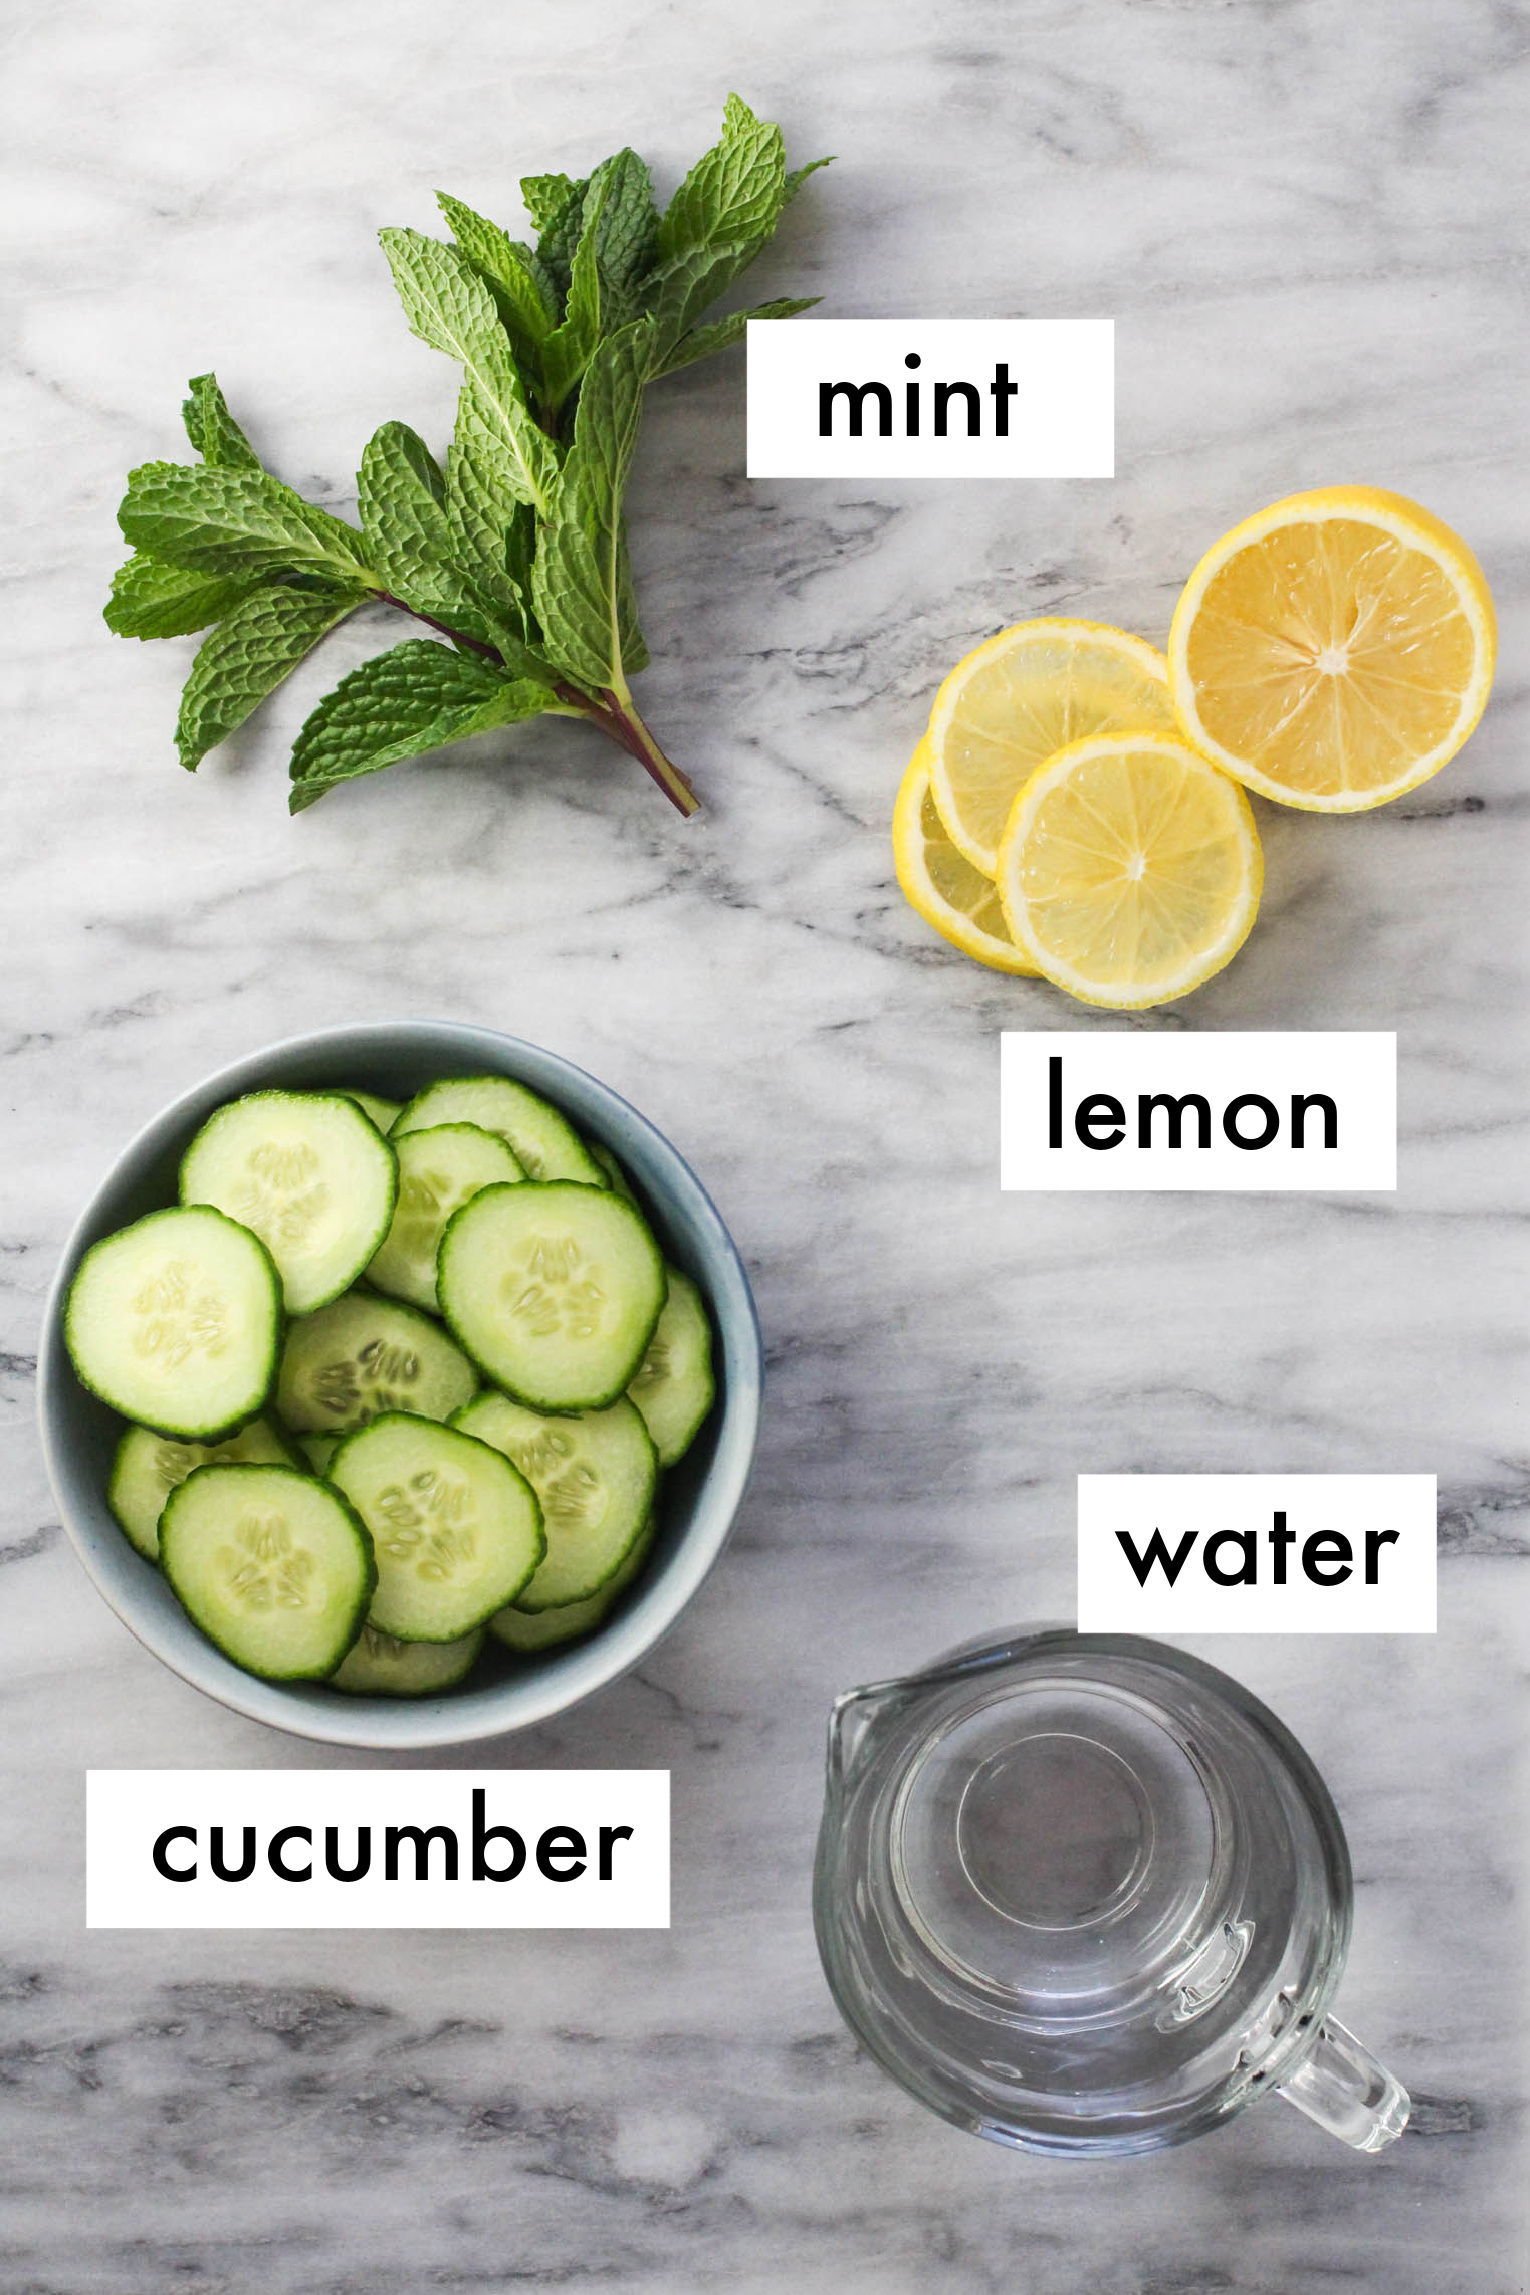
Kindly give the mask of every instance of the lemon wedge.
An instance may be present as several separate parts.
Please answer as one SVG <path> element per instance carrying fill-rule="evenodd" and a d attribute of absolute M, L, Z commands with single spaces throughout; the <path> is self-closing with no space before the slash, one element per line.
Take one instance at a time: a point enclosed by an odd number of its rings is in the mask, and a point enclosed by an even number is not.
<path fill-rule="evenodd" d="M 949 841 L 929 791 L 929 745 L 927 737 L 919 743 L 905 772 L 895 806 L 893 821 L 893 850 L 898 881 L 911 906 L 948 942 L 986 966 L 1009 972 L 1035 976 L 1037 965 L 1011 941 L 994 881 L 973 868 Z"/>
<path fill-rule="evenodd" d="M 1146 642 L 1111 626 L 1054 617 L 1006 628 L 967 655 L 949 674 L 936 695 L 929 723 L 931 792 L 951 844 L 975 869 L 992 878 L 998 869 L 998 847 L 1018 794 L 1038 767 L 1059 749 L 1090 734 L 1134 730 L 1175 730 L 1164 658 Z"/>
<path fill-rule="evenodd" d="M 1481 569 L 1464 543 L 1435 516 L 1403 497 L 1369 487 L 1336 487 L 1290 496 L 1238 525 L 1201 558 L 1175 609 L 1168 647 L 1170 685 L 1181 728 L 1206 755 L 1244 784 L 1283 804 L 1319 811 L 1354 812 L 1387 803 L 1433 775 L 1459 750 L 1481 716 L 1491 686 L 1496 639 L 1493 603 Z"/>
<path fill-rule="evenodd" d="M 1011 937 L 1048 979 L 1084 1002 L 1121 1010 L 1143 1009 L 1189 993 L 1225 966 L 1246 938 L 1255 919 L 1263 880 L 1262 849 L 1244 790 L 1182 741 L 1162 734 L 1092 736 L 1063 749 L 1035 774 L 1016 802 L 1002 845 L 998 885 Z"/>

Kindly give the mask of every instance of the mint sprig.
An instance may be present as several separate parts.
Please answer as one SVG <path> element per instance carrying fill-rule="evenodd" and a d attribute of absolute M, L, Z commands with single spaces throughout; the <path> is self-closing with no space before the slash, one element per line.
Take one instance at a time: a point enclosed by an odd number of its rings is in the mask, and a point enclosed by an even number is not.
<path fill-rule="evenodd" d="M 534 240 L 521 240 L 448 194 L 437 194 L 451 241 L 400 228 L 380 234 L 410 329 L 462 370 L 453 430 L 443 463 L 407 424 L 384 423 L 365 449 L 357 479 L 360 530 L 268 473 L 209 373 L 193 378 L 181 412 L 198 463 L 149 462 L 131 473 L 118 521 L 134 553 L 116 575 L 104 617 L 116 633 L 146 639 L 204 632 L 182 699 L 176 745 L 188 770 L 246 719 L 329 630 L 367 600 L 392 605 L 434 631 L 361 664 L 312 712 L 293 745 L 290 808 L 297 813 L 337 784 L 480 732 L 546 713 L 584 718 L 636 757 L 684 815 L 697 809 L 695 793 L 641 722 L 628 682 L 648 661 L 635 604 L 623 509 L 647 384 L 737 342 L 749 318 L 790 317 L 817 298 L 782 298 L 707 320 L 705 314 L 771 240 L 784 208 L 824 159 L 788 172 L 781 130 L 730 95 L 719 140 L 688 174 L 661 215 L 644 160 L 623 148 L 578 180 L 558 173 L 521 179 Z"/>

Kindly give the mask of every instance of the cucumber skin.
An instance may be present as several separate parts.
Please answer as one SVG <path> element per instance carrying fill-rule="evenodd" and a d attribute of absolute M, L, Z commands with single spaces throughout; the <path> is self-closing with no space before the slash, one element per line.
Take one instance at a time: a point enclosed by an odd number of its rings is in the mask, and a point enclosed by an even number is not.
<path fill-rule="evenodd" d="M 285 1341 L 287 1320 L 281 1278 L 270 1253 L 258 1237 L 212 1207 L 174 1204 L 151 1213 L 98 1240 L 82 1256 L 70 1285 L 63 1312 L 63 1335 L 75 1376 L 84 1389 L 126 1419 L 166 1438 L 208 1444 L 230 1437 L 266 1409 L 273 1396 Z M 264 1390 L 250 1408 L 242 1408 L 236 1417 L 213 1427 L 164 1424 L 129 1412 L 120 1401 L 86 1375 L 78 1358 L 73 1332 L 74 1306 L 80 1283 L 93 1257 L 123 1235 L 140 1230 L 152 1222 L 179 1215 L 188 1208 L 221 1220 L 246 1238 L 262 1256 L 271 1288 L 272 1309 L 270 1370 Z"/>
<path fill-rule="evenodd" d="M 493 1187 L 482 1190 L 454 1213 L 443 1230 L 438 1248 L 437 1265 L 442 1319 L 456 1344 L 478 1371 L 483 1381 L 531 1410 L 558 1415 L 576 1415 L 581 1411 L 608 1407 L 626 1395 L 626 1389 L 641 1366 L 663 1310 L 667 1291 L 666 1263 L 645 1217 L 634 1202 L 612 1188 L 599 1191 L 611 1202 L 621 1204 L 630 1212 L 646 1239 L 661 1278 L 659 1300 L 640 1344 L 620 1381 L 596 1396 L 550 1402 L 515 1385 L 498 1369 L 487 1364 L 463 1335 L 447 1303 L 441 1281 L 447 1262 L 454 1229 L 487 1197 L 501 1191 Z M 565 1181 L 541 1182 L 523 1181 L 514 1190 L 520 1196 L 530 1189 L 545 1190 L 557 1188 L 587 1192 L 582 1183 Z"/>
<path fill-rule="evenodd" d="M 211 1473 L 291 1473 L 292 1479 L 310 1488 L 317 1486 L 327 1491 L 349 1518 L 367 1567 L 347 1639 L 330 1665 L 321 1672 L 303 1670 L 281 1673 L 258 1673 L 237 1656 L 182 1602 L 183 1609 L 200 1632 L 228 1661 L 254 1678 L 277 1681 L 298 1680 L 327 1680 L 348 1654 L 360 1635 L 376 1589 L 378 1574 L 372 1538 L 362 1518 L 341 1491 L 300 1470 L 237 1464 L 199 1467 L 171 1493 L 160 1519 L 161 1566 L 172 1591 L 181 1599 L 164 1542 L 178 1501 L 199 1476 Z"/>
<path fill-rule="evenodd" d="M 181 1208 L 219 1208 L 187 1204 L 188 1170 L 200 1144 L 212 1128 L 233 1109 L 264 1100 L 308 1099 L 346 1106 L 382 1143 L 392 1165 L 392 1186 L 380 1229 L 356 1266 L 327 1295 L 305 1302 L 301 1309 L 285 1310 L 285 1282 L 278 1268 L 285 1311 L 306 1317 L 344 1295 L 361 1275 L 388 1233 L 396 1206 L 398 1190 L 397 1159 L 388 1139 L 351 1094 L 343 1091 L 304 1092 L 274 1086 L 239 1095 L 212 1111 L 200 1127 L 181 1158 L 176 1181 Z"/>

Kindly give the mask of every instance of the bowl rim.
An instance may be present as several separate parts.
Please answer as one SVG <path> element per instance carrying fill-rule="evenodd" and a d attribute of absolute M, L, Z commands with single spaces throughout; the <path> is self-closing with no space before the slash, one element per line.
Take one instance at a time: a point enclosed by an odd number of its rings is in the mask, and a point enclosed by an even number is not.
<path fill-rule="evenodd" d="M 698 1592 L 723 1550 L 746 1491 L 755 1456 L 763 1381 L 763 1345 L 753 1294 L 737 1246 L 696 1172 L 662 1132 L 623 1095 L 560 1053 L 474 1022 L 395 1018 L 348 1023 L 284 1037 L 228 1062 L 163 1105 L 112 1159 L 69 1230 L 43 1308 L 38 1357 L 38 1419 L 43 1456 L 63 1528 L 95 1589 L 144 1647 L 190 1685 L 240 1715 L 313 1741 L 376 1751 L 425 1750 L 511 1734 L 555 1717 L 622 1678 L 649 1654 Z M 332 1049 L 339 1069 L 418 1052 L 437 1064 L 461 1058 L 460 1072 L 503 1072 L 541 1091 L 600 1140 L 614 1123 L 617 1151 L 671 1217 L 682 1217 L 701 1264 L 724 1373 L 715 1448 L 685 1530 L 660 1573 L 625 1606 L 610 1626 L 487 1689 L 413 1700 L 340 1699 L 318 1684 L 280 1684 L 243 1672 L 187 1621 L 170 1648 L 142 1604 L 136 1571 L 151 1568 L 130 1546 L 99 1493 L 102 1522 L 76 1519 L 73 1489 L 79 1475 L 64 1455 L 66 1386 L 77 1386 L 63 1340 L 63 1302 L 84 1251 L 105 1231 L 106 1203 L 133 1171 L 169 1151 L 178 1135 L 223 1100 L 270 1083 L 270 1063 Z"/>

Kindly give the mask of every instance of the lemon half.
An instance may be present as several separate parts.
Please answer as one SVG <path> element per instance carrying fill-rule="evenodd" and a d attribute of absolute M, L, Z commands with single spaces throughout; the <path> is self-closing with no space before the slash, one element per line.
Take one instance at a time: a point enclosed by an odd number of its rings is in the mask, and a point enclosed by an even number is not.
<path fill-rule="evenodd" d="M 1252 812 L 1244 790 L 1181 740 L 1158 734 L 1092 736 L 1063 750 L 1035 775 L 1017 801 L 1002 845 L 998 885 L 1011 936 L 1050 980 L 1084 1002 L 1117 1009 L 1141 1009 L 1185 995 L 1223 968 L 1245 940 L 1255 919 L 1263 880 L 1262 854 Z"/>
<path fill-rule="evenodd" d="M 1338 812 L 1370 809 L 1401 795 L 1437 772 L 1463 744 L 1481 716 L 1491 686 L 1496 642 L 1494 607 L 1481 569 L 1460 537 L 1416 503 L 1376 488 L 1338 487 L 1290 496 L 1238 525 L 1201 558 L 1175 609 L 1168 647 L 1169 678 L 1177 716 L 1188 737 L 1228 773 L 1272 799 L 1299 808 Z"/>
<path fill-rule="evenodd" d="M 1037 619 L 1005 629 L 967 655 L 940 685 L 929 720 L 930 788 L 942 822 L 955 849 L 976 869 L 992 878 L 998 869 L 998 848 L 1018 794 L 1038 767 L 1062 747 L 1097 732 L 1175 729 L 1164 658 L 1146 642 L 1114 627 L 1080 620 Z"/>
<path fill-rule="evenodd" d="M 916 748 L 900 786 L 893 818 L 894 859 L 899 884 L 910 904 L 947 941 L 982 964 L 1004 971 L 1035 976 L 1037 965 L 1010 939 L 996 884 L 971 866 L 948 839 L 929 790 L 929 746 L 927 737 Z"/>

